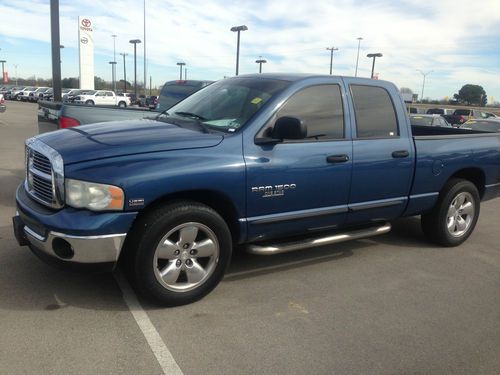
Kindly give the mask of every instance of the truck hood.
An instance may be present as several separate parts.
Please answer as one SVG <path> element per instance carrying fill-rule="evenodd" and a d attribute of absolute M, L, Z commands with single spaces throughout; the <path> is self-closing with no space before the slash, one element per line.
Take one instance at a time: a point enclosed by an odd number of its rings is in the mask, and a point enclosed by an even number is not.
<path fill-rule="evenodd" d="M 37 138 L 60 153 L 63 158 L 65 164 L 69 164 L 91 160 L 128 155 L 175 150 L 212 147 L 217 145 L 223 140 L 223 136 L 209 133 L 203 133 L 159 121 L 142 119 L 136 120 L 98 123 L 60 130 L 37 136 Z"/>

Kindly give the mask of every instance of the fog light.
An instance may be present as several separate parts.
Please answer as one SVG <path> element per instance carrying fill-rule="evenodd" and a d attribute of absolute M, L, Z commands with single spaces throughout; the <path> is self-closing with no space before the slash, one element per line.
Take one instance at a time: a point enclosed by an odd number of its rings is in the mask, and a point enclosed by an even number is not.
<path fill-rule="evenodd" d="M 63 259 L 69 259 L 73 258 L 74 254 L 74 250 L 72 248 L 71 244 L 67 241 L 61 238 L 55 238 L 52 242 L 52 247 L 55 254 L 59 257 Z"/>

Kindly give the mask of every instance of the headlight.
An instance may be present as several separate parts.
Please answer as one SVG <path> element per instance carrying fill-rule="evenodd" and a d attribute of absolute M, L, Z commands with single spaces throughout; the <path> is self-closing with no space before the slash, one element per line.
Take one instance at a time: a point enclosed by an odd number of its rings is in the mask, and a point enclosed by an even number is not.
<path fill-rule="evenodd" d="M 82 181 L 70 179 L 65 179 L 65 188 L 66 204 L 76 208 L 85 208 L 96 211 L 109 210 L 122 210 L 124 206 L 124 193 L 122 189 L 118 187 L 110 185 Z"/>

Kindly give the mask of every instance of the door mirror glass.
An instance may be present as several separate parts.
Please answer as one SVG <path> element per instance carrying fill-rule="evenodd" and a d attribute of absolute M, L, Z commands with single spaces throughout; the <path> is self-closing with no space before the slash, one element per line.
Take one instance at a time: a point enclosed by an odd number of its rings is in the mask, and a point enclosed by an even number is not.
<path fill-rule="evenodd" d="M 287 139 L 296 140 L 305 139 L 307 136 L 307 128 L 303 121 L 295 117 L 290 117 L 286 116 L 278 118 L 273 128 L 272 133 L 272 138 L 282 140 Z"/>

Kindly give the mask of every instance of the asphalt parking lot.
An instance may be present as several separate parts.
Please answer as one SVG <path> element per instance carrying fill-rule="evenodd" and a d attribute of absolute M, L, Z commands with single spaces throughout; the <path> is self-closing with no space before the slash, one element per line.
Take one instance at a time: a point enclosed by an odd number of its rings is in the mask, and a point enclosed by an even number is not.
<path fill-rule="evenodd" d="M 158 374 L 169 371 L 168 365 L 187 374 L 497 374 L 500 364 L 500 199 L 484 203 L 476 231 L 465 244 L 457 248 L 439 248 L 426 242 L 416 217 L 395 222 L 393 231 L 387 235 L 318 249 L 266 257 L 237 253 L 225 279 L 208 297 L 194 304 L 178 308 L 162 309 L 141 301 L 142 309 L 133 306 L 135 297 L 118 275 L 73 274 L 56 270 L 38 260 L 27 248 L 18 246 L 12 234 L 11 218 L 15 212 L 14 192 L 24 175 L 23 140 L 37 133 L 35 104 L 8 102 L 6 112 L 0 115 L 0 373 L 11 374 L 71 373 Z M 160 335 L 151 341 L 151 331 Z"/>

